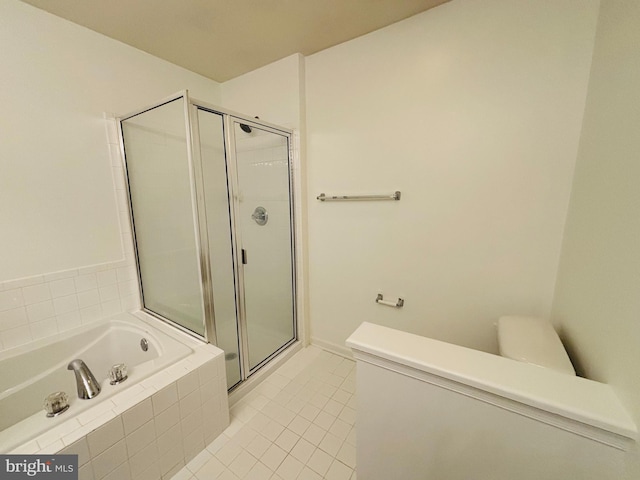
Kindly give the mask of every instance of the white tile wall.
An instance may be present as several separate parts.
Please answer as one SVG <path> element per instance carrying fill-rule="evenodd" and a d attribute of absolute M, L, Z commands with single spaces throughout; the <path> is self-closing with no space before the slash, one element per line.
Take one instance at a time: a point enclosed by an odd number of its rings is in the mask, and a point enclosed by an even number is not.
<path fill-rule="evenodd" d="M 77 424 L 88 422 L 86 432 L 81 428 L 75 430 L 76 438 L 69 436 L 58 439 L 57 432 L 52 432 L 51 439 L 47 441 L 43 435 L 36 440 L 38 444 L 52 442 L 45 450 L 52 452 L 79 455 L 79 478 L 94 480 L 119 480 L 128 479 L 157 480 L 171 478 L 204 450 L 205 446 L 215 440 L 229 424 L 229 417 L 224 360 L 224 355 L 218 354 L 215 358 L 205 361 L 195 359 L 182 371 L 188 373 L 172 381 L 165 378 L 166 387 L 157 390 L 144 381 L 147 396 L 123 411 L 117 407 L 118 399 L 114 397 L 113 402 L 105 402 L 107 411 L 96 410 Z M 211 392 L 210 385 L 216 385 L 216 392 L 212 395 L 204 395 L 203 392 Z M 84 436 L 77 438 L 78 431 L 82 431 Z M 24 453 L 24 446 L 18 450 Z M 42 448 L 34 450 L 42 452 Z"/>
<path fill-rule="evenodd" d="M 0 283 L 0 351 L 26 343 L 42 337 L 51 335 L 125 311 L 133 311 L 140 308 L 140 302 L 136 276 L 136 271 L 133 261 L 124 261 L 82 268 Z"/>
<path fill-rule="evenodd" d="M 89 266 L 14 280 L 0 282 L 0 351 L 14 347 L 125 311 L 135 311 L 141 307 L 129 216 L 129 211 L 122 160 L 118 141 L 116 120 L 108 117 L 105 122 L 113 175 L 114 188 L 120 221 L 124 259 L 114 262 Z"/>

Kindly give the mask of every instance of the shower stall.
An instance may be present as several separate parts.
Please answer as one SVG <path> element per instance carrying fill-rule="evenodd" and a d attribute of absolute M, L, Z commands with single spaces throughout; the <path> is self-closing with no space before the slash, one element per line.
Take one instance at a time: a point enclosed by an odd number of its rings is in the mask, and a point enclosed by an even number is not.
<path fill-rule="evenodd" d="M 225 351 L 228 389 L 235 387 L 296 340 L 296 289 L 291 148 L 291 131 L 265 122 L 190 99 L 186 91 L 156 105 L 120 118 L 120 131 L 125 160 L 134 240 L 143 310 L 183 331 L 216 345 Z"/>

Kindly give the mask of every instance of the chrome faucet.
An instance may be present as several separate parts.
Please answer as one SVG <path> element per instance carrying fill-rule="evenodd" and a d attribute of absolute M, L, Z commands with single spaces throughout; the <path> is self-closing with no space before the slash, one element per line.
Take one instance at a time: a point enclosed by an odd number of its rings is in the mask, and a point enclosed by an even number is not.
<path fill-rule="evenodd" d="M 89 399 L 93 398 L 99 394 L 101 390 L 101 386 L 86 364 L 80 359 L 74 359 L 69 363 L 67 368 L 74 371 L 76 378 L 78 397 L 82 399 Z"/>

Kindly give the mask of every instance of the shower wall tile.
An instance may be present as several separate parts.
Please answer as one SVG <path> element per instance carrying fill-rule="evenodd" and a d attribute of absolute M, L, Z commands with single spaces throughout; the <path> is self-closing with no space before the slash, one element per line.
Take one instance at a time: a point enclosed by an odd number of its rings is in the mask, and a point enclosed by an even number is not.
<path fill-rule="evenodd" d="M 31 334 L 31 339 L 35 340 L 57 334 L 58 332 L 58 327 L 57 322 L 53 322 L 47 319 L 39 322 L 31 323 L 29 326 Z"/>
<path fill-rule="evenodd" d="M 53 317 L 55 314 L 54 304 L 51 300 L 47 300 L 47 301 L 30 305 L 26 307 L 27 316 L 30 322 L 36 322 L 48 318 Z"/>
<path fill-rule="evenodd" d="M 28 319 L 27 314 L 25 307 L 19 307 L 19 308 L 3 311 L 5 312 L 0 312 L 0 331 L 2 331 L 18 327 L 24 325 L 28 323 Z"/>
<path fill-rule="evenodd" d="M 82 322 L 81 316 L 79 311 L 75 311 L 64 314 L 56 316 L 56 322 L 58 327 L 58 331 L 65 331 L 80 326 Z"/>
<path fill-rule="evenodd" d="M 83 324 L 87 324 L 102 319 L 102 309 L 100 304 L 89 307 L 83 308 L 80 310 L 81 322 Z"/>
<path fill-rule="evenodd" d="M 23 297 L 22 290 L 18 288 L 14 288 L 12 289 L 7 289 L 4 291 L 0 292 L 0 312 L 22 306 L 24 305 L 24 301 Z"/>
<path fill-rule="evenodd" d="M 109 286 L 117 283 L 117 275 L 115 270 L 108 270 L 106 271 L 102 271 L 97 273 L 97 282 L 99 287 Z"/>
<path fill-rule="evenodd" d="M 45 283 L 49 283 L 54 281 L 68 278 L 72 278 L 78 275 L 78 271 L 75 269 L 70 270 L 62 271 L 48 274 L 45 274 L 43 277 Z"/>
<path fill-rule="evenodd" d="M 138 288 L 137 274 L 131 245 L 130 250 L 130 258 L 107 264 L 95 265 L 0 283 L 0 351 L 15 347 L 34 340 L 52 335 L 126 311 L 139 310 L 141 304 Z"/>
<path fill-rule="evenodd" d="M 97 278 L 95 273 L 85 273 L 87 274 L 80 275 L 74 278 L 75 287 L 77 292 L 81 292 L 97 288 Z"/>
<path fill-rule="evenodd" d="M 29 305 L 29 304 L 41 302 L 46 300 L 51 299 L 51 292 L 48 284 L 38 284 L 32 286 L 24 287 L 22 291 L 25 304 Z"/>
<path fill-rule="evenodd" d="M 53 299 L 53 303 L 54 309 L 56 314 L 62 314 L 70 312 L 79 309 L 78 305 L 77 294 L 66 296 Z"/>
<path fill-rule="evenodd" d="M 39 276 L 28 277 L 20 279 L 6 281 L 5 284 L 6 290 L 16 289 L 26 287 L 33 285 L 39 284 L 44 282 L 44 279 L 42 275 L 37 275 Z"/>
<path fill-rule="evenodd" d="M 110 301 L 119 298 L 119 292 L 118 287 L 115 283 L 114 285 L 110 285 L 101 287 L 98 288 L 101 301 L 104 302 Z"/>
<path fill-rule="evenodd" d="M 119 299 L 116 299 L 101 303 L 102 311 L 103 318 L 115 315 L 122 312 L 121 303 Z"/>
<path fill-rule="evenodd" d="M 32 341 L 32 338 L 30 328 L 26 326 L 19 327 L 4 331 L 0 333 L 0 338 L 1 338 L 3 347 L 7 349 L 15 347 Z"/>
<path fill-rule="evenodd" d="M 52 297 L 55 298 L 70 295 L 76 293 L 76 289 L 73 277 L 50 282 L 49 285 Z"/>
<path fill-rule="evenodd" d="M 98 289 L 94 289 L 90 290 L 84 291 L 77 294 L 78 300 L 78 304 L 80 309 L 95 305 L 100 303 L 100 297 Z"/>

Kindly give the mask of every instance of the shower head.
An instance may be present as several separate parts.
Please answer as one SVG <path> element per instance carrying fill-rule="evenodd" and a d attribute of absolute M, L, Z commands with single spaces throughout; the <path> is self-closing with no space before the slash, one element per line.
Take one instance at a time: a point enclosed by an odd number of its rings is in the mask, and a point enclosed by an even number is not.
<path fill-rule="evenodd" d="M 245 124 L 240 123 L 240 127 L 243 131 L 247 133 L 251 133 L 252 131 L 251 127 Z"/>

